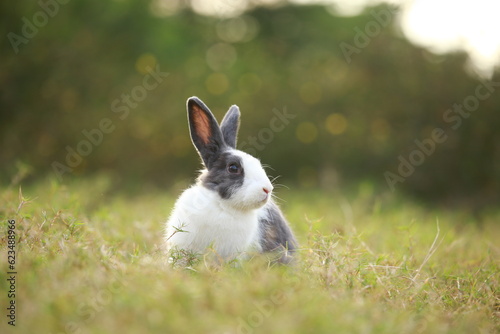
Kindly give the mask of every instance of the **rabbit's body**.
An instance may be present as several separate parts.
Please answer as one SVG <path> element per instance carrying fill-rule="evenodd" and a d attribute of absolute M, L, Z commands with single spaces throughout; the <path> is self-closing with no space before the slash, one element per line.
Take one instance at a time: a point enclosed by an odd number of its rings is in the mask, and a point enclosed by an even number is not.
<path fill-rule="evenodd" d="M 259 160 L 248 154 L 236 149 L 236 137 L 239 125 L 239 109 L 235 106 L 231 107 L 222 122 L 220 127 L 209 109 L 198 99 L 193 97 L 188 100 L 188 116 L 192 141 L 201 156 L 205 166 L 196 184 L 184 191 L 177 201 L 168 222 L 165 238 L 168 250 L 180 249 L 195 253 L 202 253 L 210 246 L 223 260 L 230 260 L 251 252 L 282 251 L 281 262 L 290 262 L 289 254 L 296 248 L 296 241 L 283 215 L 271 198 L 273 187 L 261 165 Z"/>
<path fill-rule="evenodd" d="M 260 251 L 258 215 L 262 209 L 244 211 L 236 210 L 220 201 L 218 194 L 199 185 L 194 186 L 185 190 L 177 202 L 173 212 L 168 222 L 167 236 L 169 245 L 189 250 L 195 253 L 203 253 L 210 245 L 219 257 L 225 259 L 231 259 L 250 250 Z"/>

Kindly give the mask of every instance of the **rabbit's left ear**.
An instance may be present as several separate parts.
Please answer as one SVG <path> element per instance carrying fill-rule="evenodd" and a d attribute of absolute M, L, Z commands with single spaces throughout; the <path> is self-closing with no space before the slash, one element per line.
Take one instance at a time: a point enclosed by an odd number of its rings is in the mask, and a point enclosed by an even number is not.
<path fill-rule="evenodd" d="M 194 145 L 199 153 L 206 167 L 210 170 L 217 159 L 226 146 L 221 130 L 215 118 L 212 113 L 202 101 L 196 97 L 190 97 L 187 102 L 188 119 L 189 123 L 191 137 Z"/>
<path fill-rule="evenodd" d="M 234 105 L 230 107 L 230 108 L 222 120 L 220 128 L 225 142 L 227 145 L 234 149 L 236 148 L 237 138 L 238 131 L 240 122 L 240 112 L 238 106 Z"/>

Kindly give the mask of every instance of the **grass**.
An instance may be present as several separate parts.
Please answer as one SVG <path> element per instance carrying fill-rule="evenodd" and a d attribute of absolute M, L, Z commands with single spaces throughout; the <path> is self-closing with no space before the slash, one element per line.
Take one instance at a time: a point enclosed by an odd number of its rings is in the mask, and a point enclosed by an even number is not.
<path fill-rule="evenodd" d="M 1 279 L 2 333 L 323 333 L 496 333 L 500 330 L 499 258 L 500 210 L 476 218 L 465 211 L 431 210 L 390 194 L 378 194 L 369 184 L 363 184 L 346 196 L 333 192 L 281 190 L 279 196 L 287 200 L 282 206 L 302 244 L 295 267 L 270 266 L 264 256 L 257 256 L 241 265 L 216 266 L 203 260 L 192 268 L 175 270 L 166 265 L 159 250 L 163 233 L 163 225 L 180 190 L 168 191 L 143 190 L 132 196 L 114 192 L 110 178 L 97 177 L 61 185 L 52 180 L 42 181 L 28 188 L 10 187 L 2 190 L 0 235 L 2 251 L 0 259 L 2 278 L 7 271 L 7 219 L 15 219 L 17 238 L 16 327 L 8 326 L 6 316 L 8 281 Z"/>

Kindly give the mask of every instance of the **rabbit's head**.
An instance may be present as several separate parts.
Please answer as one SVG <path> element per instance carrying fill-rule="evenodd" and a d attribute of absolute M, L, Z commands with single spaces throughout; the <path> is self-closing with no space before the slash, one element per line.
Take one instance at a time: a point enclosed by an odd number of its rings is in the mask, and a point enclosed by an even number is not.
<path fill-rule="evenodd" d="M 270 197 L 273 187 L 259 160 L 252 156 L 236 149 L 237 136 L 240 115 L 239 108 L 234 105 L 230 108 L 219 125 L 209 108 L 197 97 L 190 97 L 187 102 L 188 117 L 191 139 L 201 158 L 206 168 L 200 176 L 200 181 L 203 186 L 217 193 L 223 202 L 238 210 L 250 210 L 258 208 L 266 204 Z"/>

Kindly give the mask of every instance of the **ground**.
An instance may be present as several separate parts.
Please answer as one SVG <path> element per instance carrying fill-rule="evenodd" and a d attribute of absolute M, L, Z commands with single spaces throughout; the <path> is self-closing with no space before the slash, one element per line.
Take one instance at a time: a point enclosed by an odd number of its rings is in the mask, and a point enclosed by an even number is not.
<path fill-rule="evenodd" d="M 280 189 L 278 193 L 283 210 L 290 221 L 301 245 L 295 264 L 289 267 L 271 265 L 265 256 L 255 256 L 249 261 L 218 266 L 204 259 L 186 269 L 170 268 L 160 250 L 164 224 L 180 189 L 163 190 L 142 188 L 134 193 L 119 191 L 107 176 L 70 181 L 65 184 L 49 179 L 24 187 L 12 186 L 2 189 L 0 237 L 2 251 L 0 259 L 2 278 L 0 285 L 2 317 L 1 333 L 336 333 L 498 333 L 500 329 L 499 257 L 500 213 L 498 209 L 472 215 L 465 209 L 430 208 L 390 193 L 381 193 L 369 183 L 362 183 L 347 192 L 322 190 Z M 9 324 L 9 307 L 14 300 L 15 327 Z M 14 281 L 9 281 L 9 259 L 13 263 Z M 8 250 L 15 251 L 15 261 L 8 257 Z M 9 240 L 15 240 L 15 245 L 9 249 Z"/>

